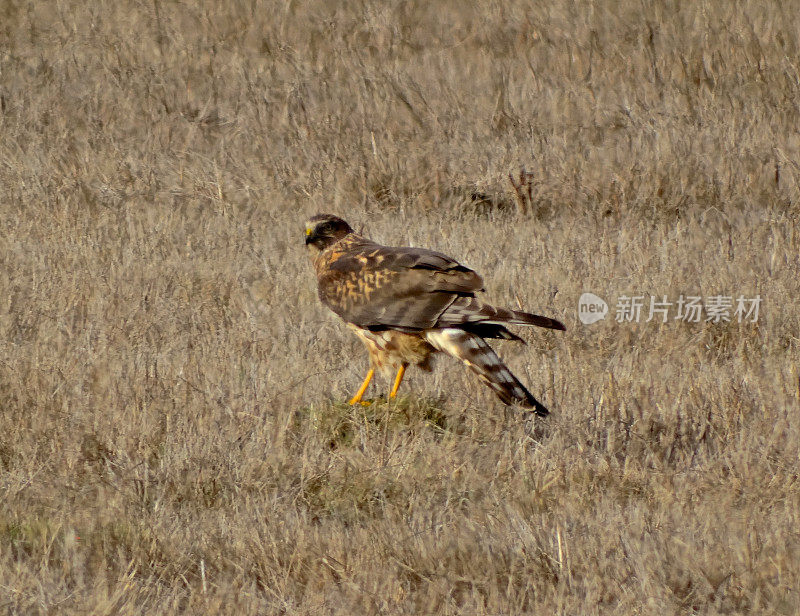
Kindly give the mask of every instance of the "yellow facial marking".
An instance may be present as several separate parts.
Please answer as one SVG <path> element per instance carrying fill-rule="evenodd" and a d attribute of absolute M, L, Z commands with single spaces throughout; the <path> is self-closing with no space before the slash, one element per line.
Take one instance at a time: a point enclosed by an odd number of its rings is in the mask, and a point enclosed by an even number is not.
<path fill-rule="evenodd" d="M 312 234 L 313 229 L 309 227 L 307 227 L 305 232 L 306 234 L 306 236 L 308 236 Z"/>

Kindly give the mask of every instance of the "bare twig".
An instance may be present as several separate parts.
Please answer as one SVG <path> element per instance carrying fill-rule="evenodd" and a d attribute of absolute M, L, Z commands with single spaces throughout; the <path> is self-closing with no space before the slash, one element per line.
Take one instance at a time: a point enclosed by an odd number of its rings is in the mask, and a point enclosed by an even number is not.
<path fill-rule="evenodd" d="M 518 181 L 515 181 L 513 174 L 508 175 L 509 180 L 514 190 L 520 212 L 526 216 L 533 206 L 533 181 L 532 183 L 533 174 L 521 168 Z"/>

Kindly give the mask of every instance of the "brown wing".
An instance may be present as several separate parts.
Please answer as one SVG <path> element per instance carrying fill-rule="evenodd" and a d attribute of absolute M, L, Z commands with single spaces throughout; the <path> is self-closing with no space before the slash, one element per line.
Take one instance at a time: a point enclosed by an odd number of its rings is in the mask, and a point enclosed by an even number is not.
<path fill-rule="evenodd" d="M 319 294 L 322 301 L 346 321 L 367 329 L 391 328 L 395 329 L 418 330 L 433 327 L 444 311 L 459 297 L 470 296 L 483 287 L 482 279 L 473 271 L 442 254 L 424 249 L 387 247 L 361 239 L 338 253 L 319 274 Z"/>

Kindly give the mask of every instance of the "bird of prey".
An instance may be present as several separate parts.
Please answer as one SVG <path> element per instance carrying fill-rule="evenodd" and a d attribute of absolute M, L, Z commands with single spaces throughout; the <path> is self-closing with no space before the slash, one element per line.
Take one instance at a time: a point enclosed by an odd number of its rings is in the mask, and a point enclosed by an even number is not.
<path fill-rule="evenodd" d="M 390 377 L 397 370 L 389 398 L 395 397 L 407 367 L 412 363 L 430 371 L 431 356 L 438 351 L 453 356 L 468 366 L 506 405 L 517 404 L 532 409 L 537 415 L 544 416 L 549 412 L 510 371 L 484 339 L 523 340 L 505 328 L 506 324 L 536 326 L 558 330 L 566 330 L 561 322 L 547 317 L 491 306 L 476 299 L 476 293 L 483 290 L 483 281 L 477 273 L 440 253 L 420 248 L 383 246 L 355 233 L 347 222 L 334 215 L 318 214 L 306 221 L 305 244 L 310 249 L 317 277 L 320 300 L 351 327 L 368 348 L 371 366 L 365 379 L 349 404 L 360 403 L 376 369 Z"/>

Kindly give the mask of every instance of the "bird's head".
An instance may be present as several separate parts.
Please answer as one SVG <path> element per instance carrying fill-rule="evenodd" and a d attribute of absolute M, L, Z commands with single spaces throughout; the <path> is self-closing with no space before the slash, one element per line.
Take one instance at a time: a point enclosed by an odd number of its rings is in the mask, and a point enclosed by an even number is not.
<path fill-rule="evenodd" d="M 318 214 L 313 216 L 306 222 L 305 231 L 306 236 L 305 243 L 307 247 L 316 249 L 316 251 L 322 251 L 353 231 L 347 222 L 336 216 L 329 214 Z"/>

